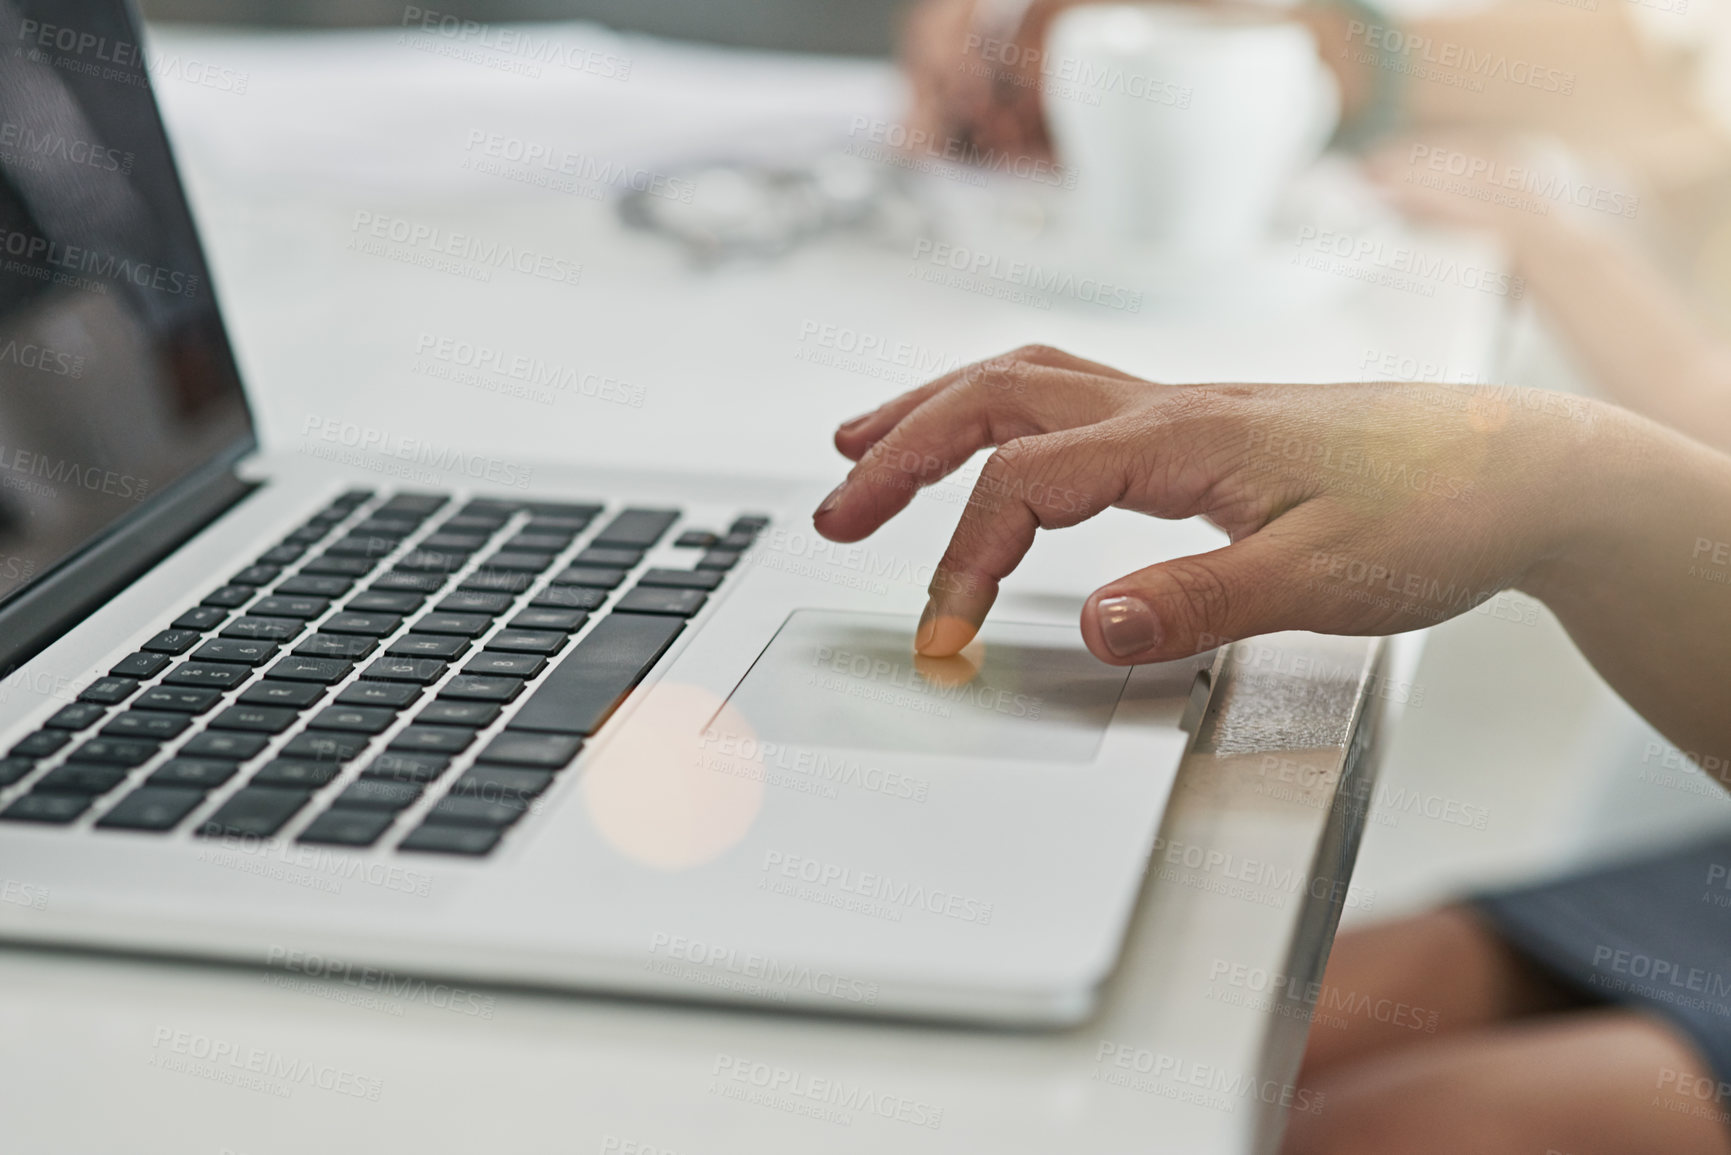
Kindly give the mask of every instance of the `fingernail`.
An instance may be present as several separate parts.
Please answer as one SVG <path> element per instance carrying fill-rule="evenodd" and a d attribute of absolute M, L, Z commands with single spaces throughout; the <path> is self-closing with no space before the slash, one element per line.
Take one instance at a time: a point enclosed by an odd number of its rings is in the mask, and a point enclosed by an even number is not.
<path fill-rule="evenodd" d="M 815 512 L 814 517 L 819 517 L 833 510 L 839 503 L 841 495 L 847 484 L 845 481 L 836 487 L 826 497 Z"/>
<path fill-rule="evenodd" d="M 923 653 L 932 640 L 935 633 L 936 608 L 934 599 L 928 599 L 920 618 L 916 632 L 915 645 L 916 652 Z"/>
<path fill-rule="evenodd" d="M 1158 643 L 1158 631 L 1155 617 L 1149 606 L 1141 599 L 1128 596 L 1116 596 L 1099 601 L 1096 612 L 1102 635 L 1108 649 L 1115 657 L 1126 657 L 1149 650 Z"/>
<path fill-rule="evenodd" d="M 837 431 L 841 433 L 849 433 L 865 423 L 875 414 L 876 410 L 872 410 L 841 423 Z"/>
<path fill-rule="evenodd" d="M 952 613 L 945 613 L 935 600 L 929 601 L 921 617 L 915 640 L 915 654 L 931 658 L 947 658 L 960 652 L 977 634 L 978 628 L 972 621 Z"/>

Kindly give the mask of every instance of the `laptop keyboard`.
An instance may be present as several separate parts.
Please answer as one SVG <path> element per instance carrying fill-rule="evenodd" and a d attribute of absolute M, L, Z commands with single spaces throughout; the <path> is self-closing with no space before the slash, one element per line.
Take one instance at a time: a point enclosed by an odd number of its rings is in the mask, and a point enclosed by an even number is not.
<path fill-rule="evenodd" d="M 641 568 L 682 516 L 677 509 L 626 508 L 607 517 L 601 504 L 480 499 L 455 508 L 444 494 L 348 492 L 173 621 L 0 758 L 0 787 L 24 790 L 0 812 L 0 820 L 162 834 L 188 828 L 200 837 L 271 838 L 298 821 L 301 843 L 477 856 L 490 853 L 672 644 L 770 519 L 743 515 L 722 531 L 687 529 L 673 543 L 693 561 L 688 568 Z"/>

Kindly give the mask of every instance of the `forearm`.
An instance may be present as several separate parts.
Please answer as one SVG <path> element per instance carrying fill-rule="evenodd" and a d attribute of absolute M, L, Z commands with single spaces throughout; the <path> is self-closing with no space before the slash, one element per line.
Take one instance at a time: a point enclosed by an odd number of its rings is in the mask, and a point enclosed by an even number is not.
<path fill-rule="evenodd" d="M 1629 704 L 1681 749 L 1722 758 L 1731 754 L 1731 567 L 1731 459 L 1642 419 L 1594 405 L 1592 434 L 1580 440 L 1571 478 L 1557 480 L 1573 494 L 1578 523 L 1566 549 L 1537 563 L 1520 585 L 1552 608 L 1590 663 Z"/>

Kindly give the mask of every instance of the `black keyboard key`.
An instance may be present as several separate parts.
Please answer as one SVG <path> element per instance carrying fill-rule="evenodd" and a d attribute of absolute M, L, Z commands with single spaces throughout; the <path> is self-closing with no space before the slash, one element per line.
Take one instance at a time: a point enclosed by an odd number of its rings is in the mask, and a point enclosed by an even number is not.
<path fill-rule="evenodd" d="M 394 572 L 408 572 L 420 574 L 447 575 L 465 566 L 469 559 L 468 554 L 453 552 L 420 549 L 413 551 L 396 561 Z"/>
<path fill-rule="evenodd" d="M 222 697 L 218 690 L 163 684 L 147 690 L 134 704 L 138 708 L 150 710 L 176 712 L 192 715 L 200 714 L 213 707 Z"/>
<path fill-rule="evenodd" d="M 164 684 L 210 688 L 222 690 L 230 689 L 244 682 L 250 675 L 250 668 L 229 664 L 202 664 L 190 663 L 179 665 L 164 678 Z"/>
<path fill-rule="evenodd" d="M 306 622 L 297 619 L 249 616 L 238 617 L 221 631 L 221 638 L 273 642 L 288 641 L 299 635 L 306 627 Z"/>
<path fill-rule="evenodd" d="M 425 598 L 415 593 L 368 590 L 355 595 L 344 605 L 346 610 L 362 613 L 379 613 L 401 615 L 414 612 L 424 603 Z"/>
<path fill-rule="evenodd" d="M 237 608 L 247 603 L 258 592 L 248 586 L 223 586 L 202 598 L 201 605 L 208 607 Z"/>
<path fill-rule="evenodd" d="M 504 651 L 549 656 L 555 654 L 569 642 L 568 636 L 562 632 L 507 629 L 496 634 L 487 641 L 487 650 L 492 651 Z"/>
<path fill-rule="evenodd" d="M 356 488 L 345 491 L 332 500 L 330 511 L 340 512 L 344 517 L 355 508 L 364 504 L 375 496 L 375 491 L 362 488 Z"/>
<path fill-rule="evenodd" d="M 626 570 L 614 567 L 572 566 L 561 571 L 552 578 L 553 585 L 564 586 L 579 586 L 602 590 L 611 590 L 620 585 L 626 577 Z"/>
<path fill-rule="evenodd" d="M 643 560 L 644 550 L 610 547 L 590 547 L 579 552 L 574 558 L 572 564 L 579 567 L 633 568 Z"/>
<path fill-rule="evenodd" d="M 200 632 L 196 630 L 180 629 L 168 629 L 160 632 L 143 644 L 142 649 L 156 653 L 172 655 L 179 655 L 189 649 L 200 640 Z"/>
<path fill-rule="evenodd" d="M 478 729 L 489 725 L 500 715 L 501 707 L 491 702 L 454 700 L 439 698 L 425 706 L 414 719 L 417 723 L 457 726 Z"/>
<path fill-rule="evenodd" d="M 97 737 L 89 740 L 73 750 L 68 757 L 69 761 L 100 763 L 123 767 L 132 767 L 142 764 L 155 754 L 160 747 L 156 742 L 138 739 Z"/>
<path fill-rule="evenodd" d="M 270 661 L 278 653 L 278 645 L 269 642 L 236 638 L 223 638 L 207 642 L 192 654 L 190 661 L 200 662 L 229 663 L 246 666 L 258 666 Z"/>
<path fill-rule="evenodd" d="M 440 532 L 428 536 L 420 543 L 423 548 L 434 551 L 469 554 L 478 550 L 488 542 L 490 534 L 482 533 Z"/>
<path fill-rule="evenodd" d="M 375 515 L 354 526 L 351 532 L 356 535 L 393 537 L 400 539 L 408 536 L 416 531 L 421 525 L 421 518 L 404 518 Z"/>
<path fill-rule="evenodd" d="M 325 549 L 324 557 L 344 557 L 375 561 L 394 551 L 399 545 L 398 538 L 378 535 L 360 535 L 351 533 L 330 543 Z"/>
<path fill-rule="evenodd" d="M 326 691 L 324 686 L 315 683 L 280 681 L 267 678 L 248 687 L 238 698 L 239 702 L 251 705 L 304 708 L 318 701 Z"/>
<path fill-rule="evenodd" d="M 147 780 L 149 784 L 207 791 L 228 781 L 238 771 L 238 763 L 210 759 L 188 758 L 173 758 L 154 771 Z"/>
<path fill-rule="evenodd" d="M 292 738 L 279 752 L 283 757 L 298 760 L 326 762 L 341 764 L 351 761 L 363 751 L 370 740 L 371 735 L 317 730 L 309 730 Z"/>
<path fill-rule="evenodd" d="M 357 661 L 370 655 L 377 647 L 376 639 L 364 636 L 320 632 L 312 635 L 296 646 L 293 652 L 301 656 L 340 658 L 350 661 Z"/>
<path fill-rule="evenodd" d="M 473 572 L 459 584 L 459 589 L 466 591 L 520 593 L 527 589 L 536 579 L 536 575 L 527 573 L 481 569 Z"/>
<path fill-rule="evenodd" d="M 409 633 L 395 640 L 386 651 L 388 655 L 402 657 L 427 657 L 447 661 L 460 655 L 470 647 L 468 639 L 459 636 Z"/>
<path fill-rule="evenodd" d="M 720 586 L 724 574 L 713 570 L 684 570 L 652 568 L 639 578 L 639 585 L 643 586 L 712 591 Z"/>
<path fill-rule="evenodd" d="M 399 843 L 399 850 L 418 852 L 481 856 L 490 852 L 501 839 L 500 833 L 497 829 L 424 824 Z"/>
<path fill-rule="evenodd" d="M 451 635 L 463 638 L 473 638 L 484 632 L 491 626 L 492 620 L 489 616 L 480 614 L 458 614 L 435 612 L 423 616 L 415 622 L 412 628 L 417 634 L 436 634 Z"/>
<path fill-rule="evenodd" d="M 185 730 L 190 723 L 190 718 L 184 713 L 144 710 L 135 708 L 117 716 L 107 723 L 99 733 L 105 737 L 128 738 L 144 738 L 154 741 L 163 741 L 176 736 Z"/>
<path fill-rule="evenodd" d="M 244 569 L 232 577 L 229 584 L 233 585 L 258 587 L 268 585 L 280 578 L 281 572 L 279 567 L 267 565 L 253 565 Z"/>
<path fill-rule="evenodd" d="M 483 567 L 495 571 L 503 571 L 537 574 L 542 572 L 552 564 L 554 553 L 546 552 L 501 551 L 492 555 L 483 562 Z"/>
<path fill-rule="evenodd" d="M 320 629 L 326 632 L 381 637 L 393 633 L 400 627 L 402 618 L 396 614 L 342 612 L 336 614 L 321 624 Z"/>
<path fill-rule="evenodd" d="M 131 696 L 139 687 L 139 680 L 126 677 L 108 676 L 95 680 L 78 695 L 78 701 L 109 705 L 116 704 Z"/>
<path fill-rule="evenodd" d="M 300 558 L 304 552 L 303 546 L 284 541 L 285 543 L 271 548 L 255 560 L 255 565 L 261 566 L 280 567 L 292 564 Z M 318 534 L 313 540 L 322 535 Z"/>
<path fill-rule="evenodd" d="M 8 753 L 8 757 L 35 759 L 47 757 L 57 751 L 71 740 L 71 733 L 58 729 L 45 729 L 27 736 L 15 745 Z"/>
<path fill-rule="evenodd" d="M 677 547 L 684 548 L 707 549 L 712 548 L 718 540 L 718 536 L 710 531 L 694 529 L 688 529 L 680 534 L 673 544 Z"/>
<path fill-rule="evenodd" d="M 581 628 L 588 618 L 588 613 L 581 611 L 532 607 L 521 612 L 507 624 L 511 629 L 542 631 L 557 631 L 569 634 Z"/>
<path fill-rule="evenodd" d="M 350 784 L 336 799 L 334 805 L 362 809 L 397 811 L 407 807 L 417 800 L 424 788 L 417 784 L 379 779 L 361 779 Z"/>
<path fill-rule="evenodd" d="M 484 532 L 489 534 L 502 527 L 516 510 L 477 509 L 472 511 L 466 507 L 444 521 L 441 526 L 442 529 L 466 532 Z"/>
<path fill-rule="evenodd" d="M 318 617 L 329 608 L 329 600 L 321 598 L 294 596 L 267 596 L 249 608 L 255 615 L 306 619 Z"/>
<path fill-rule="evenodd" d="M 590 611 L 600 608 L 606 602 L 607 592 L 601 589 L 571 586 L 554 586 L 540 592 L 530 603 L 533 608 L 541 608 Z"/>
<path fill-rule="evenodd" d="M 455 754 L 467 749 L 475 740 L 476 732 L 471 729 L 457 727 L 411 724 L 390 741 L 389 748 L 398 751 L 444 754 Z"/>
<path fill-rule="evenodd" d="M 330 532 L 331 522 L 321 522 L 307 525 L 297 529 L 285 537 L 283 546 L 275 547 L 279 549 L 290 549 L 296 546 L 306 546 L 318 542 Z M 261 556 L 260 561 L 265 561 L 265 557 Z"/>
<path fill-rule="evenodd" d="M 287 579 L 277 586 L 274 592 L 281 595 L 302 595 L 329 599 L 342 596 L 353 586 L 353 580 L 346 576 L 301 574 Z"/>
<path fill-rule="evenodd" d="M 362 779 L 383 779 L 424 784 L 437 778 L 449 767 L 451 759 L 448 755 L 395 751 L 387 751 L 374 759 L 362 770 Z"/>
<path fill-rule="evenodd" d="M 476 766 L 463 774 L 451 787 L 450 796 L 472 797 L 493 801 L 515 801 L 533 799 L 543 793 L 555 779 L 552 771 L 498 766 Z"/>
<path fill-rule="evenodd" d="M 524 682 L 517 678 L 460 674 L 440 688 L 439 697 L 503 703 L 513 700 L 522 690 Z"/>
<path fill-rule="evenodd" d="M 259 769 L 248 782 L 248 787 L 281 787 L 302 790 L 316 789 L 328 784 L 341 770 L 337 763 L 278 758 Z"/>
<path fill-rule="evenodd" d="M 106 707 L 96 703 L 80 703 L 67 704 L 45 722 L 47 728 L 76 731 L 83 729 L 93 724 L 107 713 Z"/>
<path fill-rule="evenodd" d="M 215 606 L 201 606 L 185 612 L 173 622 L 174 628 L 197 631 L 206 631 L 221 623 L 228 617 L 226 610 Z"/>
<path fill-rule="evenodd" d="M 632 508 L 619 513 L 595 538 L 593 544 L 599 545 L 646 549 L 656 544 L 679 517 L 678 510 L 665 510 Z"/>
<path fill-rule="evenodd" d="M 318 816 L 299 836 L 297 842 L 346 846 L 370 846 L 378 840 L 394 821 L 395 813 L 388 811 L 330 809 Z"/>
<path fill-rule="evenodd" d="M 90 795 L 100 795 L 110 791 L 127 777 L 128 770 L 118 766 L 77 762 L 70 762 L 52 770 L 35 784 L 33 790 L 38 793 L 68 793 Z"/>
<path fill-rule="evenodd" d="M 262 734 L 280 734 L 298 719 L 299 713 L 295 708 L 238 704 L 230 707 L 214 717 L 209 724 L 212 730 L 241 731 Z"/>
<path fill-rule="evenodd" d="M 34 759 L 22 758 L 0 758 L 0 788 L 12 785 L 34 770 L 37 763 Z"/>
<path fill-rule="evenodd" d="M 376 564 L 376 560 L 367 558 L 334 556 L 326 554 L 309 560 L 301 569 L 302 574 L 358 578 L 370 573 Z"/>
<path fill-rule="evenodd" d="M 562 734 L 546 734 L 508 730 L 488 744 L 479 755 L 478 761 L 485 763 L 499 763 L 548 770 L 561 770 L 573 760 L 582 747 L 584 741 L 577 736 Z"/>
<path fill-rule="evenodd" d="M 522 527 L 521 532 L 530 535 L 560 538 L 567 546 L 588 523 L 574 519 L 544 517 L 533 520 Z"/>
<path fill-rule="evenodd" d="M 732 552 L 742 552 L 750 547 L 754 543 L 755 533 L 728 532 L 717 544 L 717 549 Z"/>
<path fill-rule="evenodd" d="M 386 707 L 349 706 L 338 704 L 327 708 L 314 717 L 309 726 L 314 729 L 339 731 L 369 735 L 380 733 L 395 722 L 397 714 L 395 710 Z"/>
<path fill-rule="evenodd" d="M 393 570 L 376 579 L 371 588 L 377 590 L 396 592 L 415 592 L 428 594 L 439 591 L 448 579 L 447 575 L 440 573 L 418 573 Z"/>
<path fill-rule="evenodd" d="M 520 654 L 495 651 L 488 649 L 469 660 L 463 668 L 463 673 L 484 676 L 502 676 L 526 679 L 536 677 L 546 666 L 546 659 L 536 654 Z"/>
<path fill-rule="evenodd" d="M 136 679 L 151 678 L 169 665 L 169 658 L 162 654 L 139 651 L 118 662 L 109 672 L 111 675 Z"/>
<path fill-rule="evenodd" d="M 438 611 L 448 613 L 467 613 L 495 615 L 509 609 L 514 600 L 509 594 L 480 591 L 459 590 L 446 597 L 434 607 Z"/>
<path fill-rule="evenodd" d="M 585 502 L 535 501 L 523 502 L 520 507 L 536 519 L 562 519 L 577 522 L 585 525 L 601 512 L 603 508 L 600 504 Z"/>
<path fill-rule="evenodd" d="M 360 681 L 347 686 L 335 701 L 343 705 L 399 709 L 412 703 L 420 697 L 423 689 L 415 684 Z"/>
<path fill-rule="evenodd" d="M 753 514 L 739 516 L 730 526 L 729 533 L 741 533 L 755 535 L 770 524 L 772 519 L 769 515 Z"/>
<path fill-rule="evenodd" d="M 55 824 L 65 824 L 71 822 L 92 804 L 94 794 L 43 794 L 31 793 L 20 798 L 0 814 L 0 819 Z"/>
<path fill-rule="evenodd" d="M 501 547 L 501 551 L 552 554 L 560 552 L 574 539 L 574 535 L 547 533 L 529 533 L 525 532 L 507 540 Z"/>
<path fill-rule="evenodd" d="M 267 735 L 230 731 L 207 731 L 196 735 L 183 746 L 178 753 L 186 757 L 238 762 L 254 757 L 264 749 L 269 740 Z"/>
<path fill-rule="evenodd" d="M 376 660 L 364 670 L 362 677 L 366 679 L 388 681 L 408 682 L 420 685 L 428 685 L 442 677 L 448 665 L 436 659 L 409 658 L 386 656 Z"/>
<path fill-rule="evenodd" d="M 146 785 L 133 790 L 96 822 L 97 827 L 159 832 L 171 830 L 204 800 L 205 791 Z"/>
<path fill-rule="evenodd" d="M 444 507 L 450 500 L 448 496 L 440 494 L 408 493 L 400 493 L 391 497 L 376 511 L 376 515 L 406 517 L 421 520 Z"/>
<path fill-rule="evenodd" d="M 429 812 L 428 819 L 430 823 L 477 826 L 495 828 L 504 828 L 518 821 L 527 811 L 532 803 L 528 800 L 507 798 L 491 799 L 471 796 L 465 797 L 447 795 Z"/>
<path fill-rule="evenodd" d="M 697 568 L 701 570 L 709 570 L 730 571 L 738 562 L 741 555 L 738 551 L 713 550 L 704 554 L 697 564 Z"/>
<path fill-rule="evenodd" d="M 548 676 L 511 723 L 512 729 L 582 736 L 594 734 L 631 690 L 642 680 L 683 629 L 684 620 L 671 616 L 629 614 L 608 616 L 597 623 Z"/>
<path fill-rule="evenodd" d="M 328 685 L 340 681 L 352 671 L 353 663 L 333 658 L 321 658 L 291 655 L 280 660 L 267 671 L 268 678 L 312 682 Z"/>
<path fill-rule="evenodd" d="M 268 837 L 274 834 L 307 803 L 311 794 L 304 790 L 290 790 L 248 786 L 229 798 L 199 829 L 200 835 L 207 837 Z"/>
<path fill-rule="evenodd" d="M 615 612 L 668 615 L 687 617 L 699 612 L 709 596 L 700 590 L 675 589 L 662 587 L 638 586 L 623 596 L 615 606 Z"/>

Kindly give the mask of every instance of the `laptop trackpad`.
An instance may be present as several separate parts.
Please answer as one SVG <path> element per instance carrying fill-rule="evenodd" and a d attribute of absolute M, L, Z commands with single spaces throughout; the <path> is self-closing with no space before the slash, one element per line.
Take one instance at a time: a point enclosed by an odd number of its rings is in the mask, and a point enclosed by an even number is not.
<path fill-rule="evenodd" d="M 913 654 L 914 619 L 898 615 L 799 610 L 792 613 L 728 701 L 761 740 L 817 747 L 904 751 L 940 755 L 1083 762 L 1092 759 L 1130 673 L 1128 668 L 1106 666 L 1085 650 L 1075 627 L 988 621 L 980 636 L 956 658 L 933 660 Z"/>

